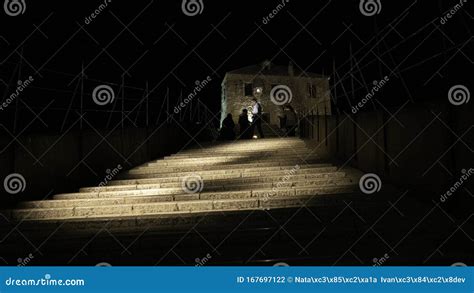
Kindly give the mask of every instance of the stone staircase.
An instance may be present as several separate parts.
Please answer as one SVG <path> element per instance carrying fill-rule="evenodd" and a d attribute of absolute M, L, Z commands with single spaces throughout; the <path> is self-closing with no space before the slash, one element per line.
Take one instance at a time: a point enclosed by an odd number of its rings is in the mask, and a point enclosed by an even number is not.
<path fill-rule="evenodd" d="M 456 226 L 447 219 L 445 212 L 429 204 L 415 201 L 416 194 L 396 189 L 385 183 L 381 191 L 371 195 L 363 194 L 359 188 L 360 171 L 350 168 L 339 168 L 333 165 L 305 141 L 295 138 L 268 138 L 262 139 L 204 144 L 120 173 L 105 186 L 84 187 L 74 193 L 58 194 L 47 200 L 22 202 L 16 208 L 0 212 L 0 259 L 10 265 L 33 251 L 38 265 L 93 265 L 103 261 L 118 265 L 195 265 L 195 259 L 211 253 L 213 265 L 256 264 L 265 265 L 272 262 L 287 261 L 291 264 L 360 265 L 374 265 L 373 259 L 389 254 L 391 265 L 430 264 L 437 265 L 470 260 L 472 249 L 468 240 L 463 247 L 449 241 Z M 443 254 L 433 254 L 441 243 Z M 455 238 L 465 237 L 459 232 Z"/>
<path fill-rule="evenodd" d="M 285 135 L 284 131 L 282 131 L 279 127 L 279 126 L 267 123 L 268 122 L 263 122 L 262 125 L 262 129 L 265 136 L 265 137 L 270 138 L 280 137 L 284 137 Z"/>
<path fill-rule="evenodd" d="M 11 221 L 48 221 L 59 222 L 76 221 L 89 222 L 95 219 L 103 219 L 112 220 L 127 217 L 171 217 L 186 214 L 213 213 L 217 212 L 285 208 L 311 204 L 316 198 L 336 194 L 352 193 L 358 189 L 359 172 L 352 169 L 339 170 L 330 164 L 322 162 L 318 154 L 312 152 L 301 139 L 293 138 L 270 138 L 272 139 L 255 140 L 216 144 L 202 148 L 189 149 L 163 159 L 151 162 L 122 173 L 115 180 L 108 182 L 107 186 L 81 188 L 77 193 L 58 194 L 47 200 L 23 202 L 15 209 L 3 212 Z"/>

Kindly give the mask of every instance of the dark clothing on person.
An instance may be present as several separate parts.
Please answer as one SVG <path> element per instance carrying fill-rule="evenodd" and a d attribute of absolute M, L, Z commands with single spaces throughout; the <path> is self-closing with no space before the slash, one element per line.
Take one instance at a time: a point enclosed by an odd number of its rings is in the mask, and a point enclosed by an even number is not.
<path fill-rule="evenodd" d="M 235 124 L 232 118 L 232 115 L 230 114 L 223 120 L 222 125 L 222 126 L 220 134 L 220 139 L 223 140 L 231 140 L 235 139 L 235 131 L 234 133 Z"/>
<path fill-rule="evenodd" d="M 285 120 L 286 137 L 287 136 L 295 136 L 296 134 L 296 129 L 298 124 L 297 117 L 295 111 L 291 108 L 286 108 L 284 112 Z"/>
<path fill-rule="evenodd" d="M 245 113 L 242 113 L 239 117 L 238 123 L 240 128 L 240 139 L 250 139 L 252 136 L 250 123 L 248 119 L 248 115 L 246 111 Z"/>
<path fill-rule="evenodd" d="M 282 106 L 281 105 L 279 109 L 278 107 L 278 112 L 277 116 L 279 119 L 279 125 L 280 129 L 284 129 L 286 126 L 286 119 L 287 119 L 285 115 L 284 107 Z"/>

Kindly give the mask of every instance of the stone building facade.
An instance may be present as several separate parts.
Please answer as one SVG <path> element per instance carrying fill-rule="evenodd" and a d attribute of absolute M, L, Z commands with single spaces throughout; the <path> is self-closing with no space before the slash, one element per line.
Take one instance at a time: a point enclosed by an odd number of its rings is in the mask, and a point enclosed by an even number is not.
<path fill-rule="evenodd" d="M 235 121 L 244 108 L 251 109 L 252 100 L 255 96 L 259 100 L 263 108 L 263 119 L 268 123 L 275 125 L 279 125 L 279 116 L 282 110 L 282 105 L 289 104 L 293 107 L 299 116 L 309 112 L 321 115 L 331 115 L 330 91 L 329 86 L 329 79 L 321 75 L 307 72 L 297 71 L 291 63 L 287 66 L 280 66 L 272 64 L 268 61 L 265 61 L 261 64 L 249 66 L 226 73 L 222 83 L 221 108 L 221 122 L 228 113 L 232 113 Z"/>

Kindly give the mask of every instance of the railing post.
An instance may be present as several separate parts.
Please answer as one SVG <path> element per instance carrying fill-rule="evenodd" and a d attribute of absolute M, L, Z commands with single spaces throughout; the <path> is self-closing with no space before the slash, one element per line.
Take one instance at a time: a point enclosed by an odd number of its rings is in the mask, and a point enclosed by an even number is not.
<path fill-rule="evenodd" d="M 13 129 L 13 133 L 16 134 L 16 132 L 18 121 L 19 112 L 21 95 L 19 95 L 16 97 L 15 104 L 15 112 Z M 18 66 L 18 77 L 17 82 L 14 87 L 18 86 L 18 82 L 22 81 L 21 80 L 21 73 L 23 57 L 23 46 L 21 49 L 20 56 L 20 60 Z"/>
<path fill-rule="evenodd" d="M 84 89 L 84 80 L 85 76 L 84 69 L 84 65 L 82 62 L 81 67 L 81 77 L 80 81 L 81 85 L 80 94 L 80 130 L 84 129 L 83 128 L 83 107 Z"/>
<path fill-rule="evenodd" d="M 325 125 L 325 136 L 324 134 L 325 140 L 325 144 L 327 147 L 328 143 L 328 122 L 326 106 L 325 104 L 324 109 Z"/>
<path fill-rule="evenodd" d="M 148 85 L 148 81 L 146 81 L 145 91 L 146 99 L 146 127 L 150 126 L 149 125 L 149 102 Z"/>
<path fill-rule="evenodd" d="M 124 118 L 125 120 L 124 110 L 125 104 L 124 106 L 125 98 L 125 89 L 124 84 L 125 72 L 122 76 L 122 82 L 121 87 L 122 95 L 121 112 L 122 119 L 121 120 L 121 127 L 123 130 L 124 126 Z"/>

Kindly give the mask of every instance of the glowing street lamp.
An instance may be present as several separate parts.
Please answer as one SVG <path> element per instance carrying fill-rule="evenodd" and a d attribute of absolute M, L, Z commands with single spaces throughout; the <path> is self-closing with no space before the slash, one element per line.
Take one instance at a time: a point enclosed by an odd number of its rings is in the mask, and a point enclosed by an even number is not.
<path fill-rule="evenodd" d="M 262 96 L 263 92 L 263 88 L 261 87 L 255 87 L 253 91 L 253 94 L 255 98 L 260 98 Z"/>

